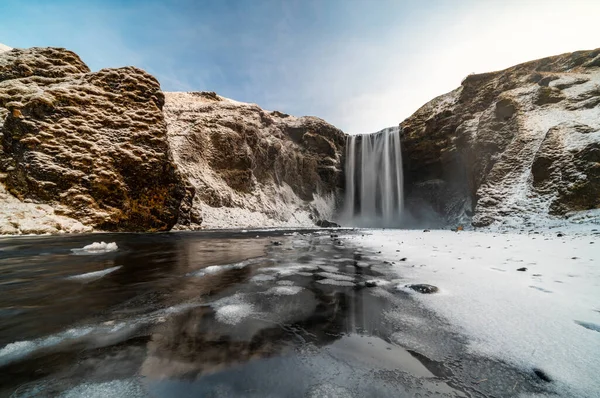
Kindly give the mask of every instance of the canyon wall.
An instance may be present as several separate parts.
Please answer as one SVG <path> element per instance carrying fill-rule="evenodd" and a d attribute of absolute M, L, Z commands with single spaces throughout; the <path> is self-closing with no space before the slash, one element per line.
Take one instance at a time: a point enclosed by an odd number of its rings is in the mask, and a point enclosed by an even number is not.
<path fill-rule="evenodd" d="M 456 90 L 434 99 L 401 123 L 405 182 L 406 208 L 417 220 L 445 225 L 472 223 L 476 226 L 500 225 L 509 226 L 532 226 L 563 218 L 599 221 L 600 195 L 600 49 L 559 55 L 525 63 L 500 71 L 468 76 Z"/>
<path fill-rule="evenodd" d="M 167 123 L 169 144 L 173 152 L 175 163 L 194 187 L 196 194 L 193 201 L 187 207 L 191 216 L 184 214 L 178 228 L 195 228 L 201 225 L 206 228 L 233 228 L 281 226 L 314 226 L 316 221 L 333 218 L 343 181 L 341 163 L 345 136 L 340 130 L 316 117 L 295 117 L 275 111 L 265 111 L 256 105 L 234 101 L 209 92 L 166 93 L 165 116 Z"/>
<path fill-rule="evenodd" d="M 332 219 L 343 182 L 341 161 L 344 133 L 317 117 L 295 117 L 227 99 L 212 93 L 166 93 L 167 104 L 157 79 L 134 66 L 92 72 L 75 53 L 58 48 L 11 49 L 3 45 L 0 51 L 0 234 L 14 234 L 104 231 L 164 231 L 172 229 L 267 227 L 272 226 L 308 227 L 323 219 Z"/>
<path fill-rule="evenodd" d="M 91 72 L 75 53 L 60 48 L 33 48 L 23 50 L 15 49 L 0 53 L 0 186 L 0 233 L 80 232 L 95 229 L 113 231 L 162 231 L 171 229 L 178 219 L 180 203 L 189 188 L 173 162 L 166 137 L 167 132 L 162 111 L 164 96 L 156 79 L 140 69 L 129 67 Z"/>

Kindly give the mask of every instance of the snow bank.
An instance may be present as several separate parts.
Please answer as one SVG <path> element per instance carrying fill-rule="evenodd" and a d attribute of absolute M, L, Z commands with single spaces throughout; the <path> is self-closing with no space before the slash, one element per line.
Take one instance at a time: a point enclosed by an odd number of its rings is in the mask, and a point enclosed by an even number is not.
<path fill-rule="evenodd" d="M 561 396 L 595 396 L 600 389 L 600 333 L 589 325 L 600 325 L 600 235 L 566 232 L 559 237 L 557 233 L 505 234 L 470 232 L 432 231 L 428 233 L 417 231 L 373 230 L 370 235 L 346 237 L 381 253 L 381 258 L 391 261 L 406 257 L 406 261 L 396 263 L 391 267 L 402 279 L 402 286 L 411 283 L 425 283 L 440 287 L 440 293 L 424 295 L 413 292 L 412 296 L 455 325 L 458 331 L 470 336 L 470 349 L 475 352 L 510 362 L 530 372 L 535 368 L 541 369 L 553 379 Z M 527 271 L 516 271 L 524 266 Z"/>
<path fill-rule="evenodd" d="M 108 243 L 101 241 L 103 242 L 95 242 L 78 249 L 70 249 L 75 254 L 100 254 L 119 250 L 118 249 L 118 245 L 114 242 Z"/>

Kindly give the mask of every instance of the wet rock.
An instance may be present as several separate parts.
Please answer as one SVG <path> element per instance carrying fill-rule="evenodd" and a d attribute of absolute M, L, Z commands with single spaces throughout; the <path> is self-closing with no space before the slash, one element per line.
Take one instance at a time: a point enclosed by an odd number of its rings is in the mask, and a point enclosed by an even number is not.
<path fill-rule="evenodd" d="M 424 229 L 423 232 L 430 232 L 430 230 L 428 229 Z"/>
<path fill-rule="evenodd" d="M 282 246 L 283 244 L 282 242 L 278 241 L 273 241 L 270 243 L 274 246 Z"/>
<path fill-rule="evenodd" d="M 376 287 L 377 285 L 378 284 L 374 281 L 365 281 L 365 286 L 368 287 Z"/>
<path fill-rule="evenodd" d="M 552 378 L 545 372 L 542 370 L 538 368 L 533 369 L 533 371 L 537 377 L 545 382 L 552 382 Z"/>
<path fill-rule="evenodd" d="M 415 291 L 422 294 L 431 294 L 439 292 L 439 288 L 435 286 L 427 284 L 410 284 L 412 285 L 407 285 L 406 287 Z"/>
<path fill-rule="evenodd" d="M 518 268 L 517 271 L 523 272 L 527 271 L 527 268 L 525 267 L 520 267 L 522 268 Z"/>
<path fill-rule="evenodd" d="M 325 220 L 317 220 L 314 224 L 322 228 L 339 228 L 340 226 L 339 224 Z"/>
<path fill-rule="evenodd" d="M 400 261 L 407 261 L 407 258 L 405 257 L 400 259 L 398 260 Z"/>
<path fill-rule="evenodd" d="M 565 235 L 563 233 L 559 233 L 558 232 L 557 237 L 562 237 Z"/>

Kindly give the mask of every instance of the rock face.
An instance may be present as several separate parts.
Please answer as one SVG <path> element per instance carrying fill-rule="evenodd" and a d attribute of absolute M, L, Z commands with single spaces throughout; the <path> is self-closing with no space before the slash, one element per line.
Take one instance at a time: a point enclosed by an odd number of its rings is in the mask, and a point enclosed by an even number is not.
<path fill-rule="evenodd" d="M 72 52 L 55 48 L 31 48 L 0 53 L 0 177 L 8 192 L 22 202 L 51 204 L 55 215 L 75 219 L 87 226 L 103 230 L 126 231 L 149 231 L 168 230 L 177 222 L 181 200 L 194 194 L 177 171 L 170 154 L 162 111 L 164 96 L 156 79 L 140 69 L 132 67 L 102 70 L 94 73 Z M 0 205 L 0 211 L 7 211 L 9 200 L 5 199 Z M 13 221 L 12 228 L 21 233 L 19 222 Z"/>
<path fill-rule="evenodd" d="M 205 228 L 221 228 L 275 226 L 313 226 L 318 219 L 330 219 L 335 209 L 335 202 L 343 183 L 341 161 L 345 135 L 338 129 L 316 117 L 294 117 L 278 112 L 265 111 L 256 105 L 237 102 L 209 92 L 191 93 L 165 93 L 166 101 L 164 111 L 167 124 L 169 141 L 177 165 L 197 191 L 194 200 L 186 204 L 186 211 L 182 212 L 180 228 L 192 228 L 201 223 Z"/>
<path fill-rule="evenodd" d="M 581 216 L 586 211 L 600 208 L 600 49 L 560 55 L 526 63 L 502 71 L 468 76 L 458 89 L 434 99 L 402 123 L 405 190 L 408 211 L 420 219 L 445 217 L 445 222 L 454 224 L 472 221 L 475 226 L 500 225 L 532 225 L 557 217 Z"/>

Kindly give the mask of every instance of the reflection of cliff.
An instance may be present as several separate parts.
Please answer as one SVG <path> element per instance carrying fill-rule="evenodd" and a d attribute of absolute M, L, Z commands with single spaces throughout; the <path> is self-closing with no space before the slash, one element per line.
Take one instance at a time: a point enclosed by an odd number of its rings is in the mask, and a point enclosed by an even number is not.
<path fill-rule="evenodd" d="M 329 345 L 347 333 L 365 332 L 382 332 L 383 322 L 380 318 L 388 303 L 370 294 L 367 289 L 359 289 L 355 287 L 325 285 L 316 282 L 324 277 L 317 275 L 323 271 L 316 267 L 311 271 L 302 275 L 287 275 L 285 281 L 304 288 L 295 294 L 274 295 L 267 292 L 274 286 L 281 286 L 274 281 L 268 284 L 256 284 L 248 281 L 260 267 L 289 262 L 299 257 L 298 251 L 289 251 L 284 248 L 279 252 L 269 256 L 270 260 L 240 269 L 232 269 L 198 278 L 189 278 L 177 292 L 184 295 L 183 300 L 201 296 L 204 302 L 213 304 L 193 308 L 169 318 L 154 328 L 151 339 L 147 347 L 147 356 L 141 369 L 141 374 L 154 379 L 173 378 L 193 378 L 218 371 L 253 360 L 281 355 L 296 347 L 308 345 L 319 346 Z M 217 302 L 224 301 L 237 303 L 252 312 L 233 325 L 219 321 Z M 354 278 L 357 283 L 364 277 L 357 270 L 373 275 L 373 271 L 348 268 L 347 275 L 356 272 Z M 304 247 L 305 252 L 315 253 L 319 250 L 323 254 L 324 248 L 312 246 Z"/>
<path fill-rule="evenodd" d="M 279 355 L 306 339 L 317 345 L 326 345 L 341 337 L 349 317 L 348 311 L 350 307 L 343 302 L 349 299 L 345 294 L 321 295 L 312 313 L 292 323 L 281 323 L 274 326 L 274 322 L 252 319 L 244 322 L 238 327 L 246 330 L 233 330 L 229 327 L 225 328 L 217 323 L 214 310 L 209 307 L 195 308 L 170 320 L 153 334 L 148 346 L 148 356 L 142 367 L 141 374 L 152 378 L 179 377 L 196 377 L 207 373 L 211 373 L 252 360 Z"/>

